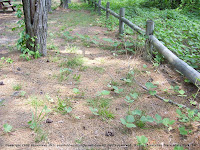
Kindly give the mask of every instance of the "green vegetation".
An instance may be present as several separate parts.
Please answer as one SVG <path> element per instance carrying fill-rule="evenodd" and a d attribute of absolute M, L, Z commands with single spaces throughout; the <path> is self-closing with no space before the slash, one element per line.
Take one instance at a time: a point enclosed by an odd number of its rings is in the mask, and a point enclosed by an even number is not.
<path fill-rule="evenodd" d="M 116 0 L 102 0 L 102 4 L 105 8 L 108 1 L 110 2 L 110 8 L 117 13 L 119 13 L 119 9 L 123 7 L 126 9 L 126 15 L 125 17 L 140 27 L 145 29 L 146 20 L 152 19 L 155 23 L 155 34 L 157 38 L 161 41 L 172 51 L 181 59 L 188 63 L 193 67 L 200 70 L 199 63 L 200 55 L 199 51 L 200 47 L 199 40 L 200 39 L 199 28 L 200 28 L 199 21 L 200 18 L 198 14 L 200 3 L 199 1 L 191 1 L 187 0 L 181 1 L 152 0 L 146 1 L 148 0 L 122 0 L 124 1 Z M 104 15 L 98 21 L 99 24 L 105 25 L 109 28 L 113 28 L 113 23 L 116 28 L 119 22 L 119 21 L 112 16 L 111 15 L 109 20 L 106 20 Z M 145 42 L 145 37 L 138 35 L 137 42 L 136 40 L 137 46 L 144 46 Z M 160 63 L 163 58 L 155 50 L 154 54 L 156 54 L 155 61 Z M 126 34 L 133 34 L 133 30 L 128 27 L 124 29 Z M 169 9 L 171 8 L 178 8 L 176 9 Z M 106 12 L 102 11 L 104 14 Z"/>
<path fill-rule="evenodd" d="M 58 103 L 54 110 L 64 115 L 71 112 L 72 110 L 71 103 L 69 99 L 65 99 L 65 100 L 58 97 Z"/>
<path fill-rule="evenodd" d="M 22 85 L 20 84 L 15 85 L 13 86 L 13 90 L 18 91 L 22 89 Z M 22 94 L 23 96 L 23 93 Z M 25 95 L 25 94 L 24 93 L 24 95 Z"/>
<path fill-rule="evenodd" d="M 10 133 L 12 130 L 12 126 L 6 123 L 6 124 L 3 125 L 3 129 L 5 133 Z"/>
<path fill-rule="evenodd" d="M 103 120 L 108 119 L 113 119 L 115 116 L 114 115 L 109 109 L 111 99 L 103 97 L 110 94 L 110 91 L 104 90 L 100 92 L 99 92 L 98 96 L 92 99 L 88 100 L 88 103 L 90 107 L 89 108 L 94 115 L 101 116 Z"/>
<path fill-rule="evenodd" d="M 33 105 L 34 108 L 34 112 L 32 112 L 32 118 L 28 123 L 29 126 L 33 131 L 34 129 L 35 135 L 36 133 L 35 142 L 39 142 L 43 140 L 46 140 L 47 136 L 47 134 L 42 128 L 42 123 L 47 115 L 51 112 L 51 109 L 47 108 L 46 104 L 42 109 L 40 112 L 38 106 L 40 105 L 36 99 L 35 102 Z"/>

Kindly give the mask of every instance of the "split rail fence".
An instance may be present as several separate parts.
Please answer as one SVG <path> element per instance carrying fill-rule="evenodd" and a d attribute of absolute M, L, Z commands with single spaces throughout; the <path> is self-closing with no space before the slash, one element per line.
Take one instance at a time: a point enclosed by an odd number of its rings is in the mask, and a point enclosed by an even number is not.
<path fill-rule="evenodd" d="M 146 25 L 146 30 L 143 29 L 132 23 L 132 22 L 125 18 L 125 8 L 120 8 L 120 10 L 119 14 L 116 13 L 110 9 L 110 2 L 107 2 L 106 8 L 101 5 L 101 0 L 98 1 L 98 2 L 95 0 L 84 0 L 85 2 L 88 1 L 88 4 L 93 4 L 91 5 L 95 7 L 94 10 L 99 12 L 98 13 L 100 16 L 101 14 L 101 10 L 107 11 L 106 12 L 106 19 L 108 19 L 110 14 L 119 19 L 119 34 L 123 34 L 124 32 L 124 24 L 128 25 L 131 28 L 139 33 L 139 34 L 146 35 L 147 39 L 148 40 L 150 49 L 154 46 L 169 62 L 169 63 L 185 76 L 195 85 L 198 87 L 200 87 L 200 73 L 186 63 L 182 60 L 180 59 L 174 54 L 165 46 L 153 35 L 154 31 L 154 22 L 151 20 L 147 20 Z"/>

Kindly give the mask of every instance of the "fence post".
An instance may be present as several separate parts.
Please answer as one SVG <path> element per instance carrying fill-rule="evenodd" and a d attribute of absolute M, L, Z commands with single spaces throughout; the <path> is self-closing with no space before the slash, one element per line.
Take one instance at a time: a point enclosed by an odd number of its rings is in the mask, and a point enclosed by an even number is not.
<path fill-rule="evenodd" d="M 149 41 L 149 36 L 152 35 L 153 35 L 154 31 L 154 22 L 151 20 L 147 20 L 146 25 L 146 36 L 148 36 L 148 37 L 145 44 L 146 50 L 146 58 L 149 60 L 151 60 L 152 52 L 153 48 L 153 44 L 152 46 L 150 39 Z"/>
<path fill-rule="evenodd" d="M 106 19 L 110 18 L 109 17 L 109 13 L 108 10 L 110 7 L 110 2 L 107 2 L 106 9 Z"/>
<path fill-rule="evenodd" d="M 119 25 L 119 34 L 123 34 L 124 32 L 124 22 L 120 19 L 125 16 L 125 8 L 120 8 L 120 12 Z"/>
<path fill-rule="evenodd" d="M 101 10 L 100 6 L 101 4 L 101 0 L 99 0 L 98 3 L 98 14 L 101 15 Z"/>

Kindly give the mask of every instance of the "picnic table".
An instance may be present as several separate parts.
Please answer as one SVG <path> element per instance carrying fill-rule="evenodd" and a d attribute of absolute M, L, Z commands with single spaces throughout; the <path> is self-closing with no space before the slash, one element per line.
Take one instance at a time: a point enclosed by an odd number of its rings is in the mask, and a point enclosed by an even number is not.
<path fill-rule="evenodd" d="M 12 5 L 10 0 L 0 0 L 0 9 L 4 9 L 3 10 L 4 13 L 6 9 L 7 11 L 8 8 L 12 8 L 13 11 L 15 11 L 15 6 Z"/>

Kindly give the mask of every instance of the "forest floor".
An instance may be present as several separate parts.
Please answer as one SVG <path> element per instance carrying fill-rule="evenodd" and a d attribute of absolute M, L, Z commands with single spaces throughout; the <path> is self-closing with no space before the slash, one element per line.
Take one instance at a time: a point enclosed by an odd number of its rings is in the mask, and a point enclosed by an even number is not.
<path fill-rule="evenodd" d="M 148 139 L 148 144 L 147 148 L 154 150 L 160 149 L 167 150 L 174 148 L 173 144 L 191 144 L 184 148 L 195 150 L 199 149 L 200 133 L 199 135 L 200 126 L 199 122 L 193 122 L 191 128 L 193 132 L 185 136 L 181 136 L 178 128 L 181 124 L 178 120 L 176 110 L 178 107 L 165 102 L 151 95 L 136 83 L 144 85 L 147 82 L 152 83 L 157 86 L 156 90 L 158 95 L 184 105 L 191 106 L 189 101 L 192 96 L 197 90 L 194 85 L 184 82 L 184 78 L 167 64 L 162 64 L 156 68 L 151 62 L 144 61 L 141 51 L 145 49 L 139 49 L 135 55 L 127 54 L 120 54 L 115 53 L 115 48 L 107 41 L 102 39 L 111 39 L 114 41 L 120 41 L 117 31 L 108 31 L 107 28 L 98 26 L 98 16 L 87 11 L 83 10 L 78 11 L 58 9 L 49 14 L 48 25 L 48 38 L 47 42 L 48 56 L 27 61 L 20 57 L 21 53 L 16 49 L 16 43 L 19 36 L 19 31 L 12 31 L 19 19 L 12 13 L 0 14 L 0 58 L 5 57 L 0 62 L 0 149 L 6 150 L 15 149 L 23 150 L 36 149 L 67 149 L 86 150 L 109 149 L 118 150 L 125 149 L 129 150 L 137 149 L 137 141 L 136 136 L 140 136 L 145 135 Z M 145 123 L 139 127 L 133 128 L 127 128 L 121 123 L 120 118 L 125 118 L 129 109 L 132 111 L 136 109 L 141 110 L 144 115 L 148 115 L 154 118 L 155 114 L 159 114 L 163 118 L 168 118 L 175 121 L 170 131 L 163 125 L 154 123 Z M 32 116 L 37 110 L 37 117 L 45 106 L 52 110 L 37 124 L 41 126 L 38 131 L 31 130 L 28 122 L 32 120 Z M 123 99 L 131 93 L 137 93 L 138 97 L 130 104 Z M 6 123 L 12 126 L 12 131 L 6 134 L 3 127 Z M 186 96 L 181 96 L 173 87 L 179 87 L 179 90 L 184 90 Z"/>

